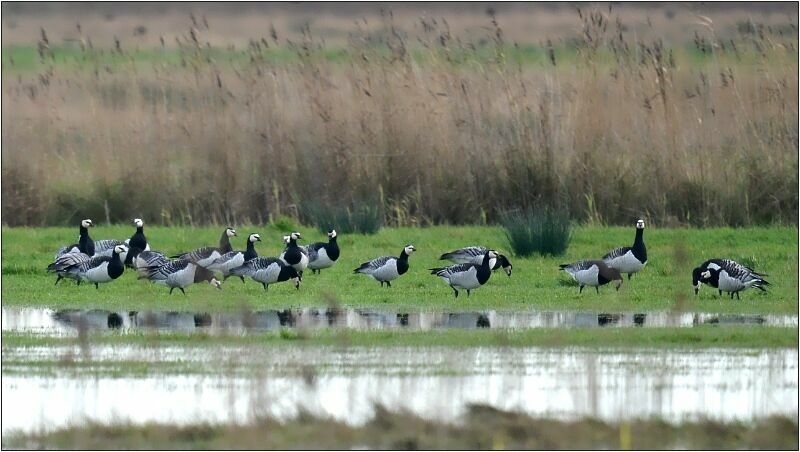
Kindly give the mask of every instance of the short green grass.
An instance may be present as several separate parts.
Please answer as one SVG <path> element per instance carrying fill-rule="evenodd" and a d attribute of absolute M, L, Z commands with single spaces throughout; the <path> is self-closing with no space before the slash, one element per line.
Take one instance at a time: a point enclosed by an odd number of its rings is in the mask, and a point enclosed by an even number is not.
<path fill-rule="evenodd" d="M 772 327 L 747 327 L 706 325 L 693 328 L 585 328 L 563 329 L 485 330 L 444 330 L 422 331 L 390 330 L 343 330 L 331 329 L 304 331 L 283 329 L 279 331 L 239 335 L 222 335 L 194 334 L 175 332 L 161 333 L 141 332 L 122 334 L 114 332 L 92 334 L 83 339 L 66 337 L 45 336 L 27 333 L 6 332 L 2 334 L 3 347 L 51 347 L 80 344 L 97 345 L 128 345 L 198 347 L 265 345 L 371 347 L 484 347 L 561 347 L 565 346 L 631 348 L 685 347 L 691 348 L 728 347 L 764 348 L 771 347 L 794 347 L 798 341 L 796 328 Z"/>
<path fill-rule="evenodd" d="M 168 296 L 168 289 L 138 280 L 133 272 L 128 270 L 117 280 L 96 288 L 64 280 L 54 287 L 55 276 L 44 271 L 59 246 L 77 242 L 77 228 L 2 228 L 2 296 L 4 305 L 73 308 L 203 310 L 221 310 L 323 306 L 334 302 L 344 306 L 413 309 L 583 310 L 616 312 L 681 309 L 706 312 L 789 313 L 797 312 L 798 237 L 796 228 L 696 229 L 662 229 L 651 227 L 644 233 L 650 261 L 644 271 L 625 281 L 618 293 L 610 286 L 601 287 L 599 296 L 591 287 L 581 293 L 565 273 L 558 271 L 558 264 L 585 258 L 597 258 L 613 247 L 632 244 L 634 227 L 576 227 L 566 256 L 519 258 L 512 256 L 501 227 L 441 226 L 424 228 L 385 228 L 375 235 L 339 235 L 342 256 L 335 266 L 315 276 L 307 272 L 298 291 L 289 283 L 273 285 L 267 293 L 254 281 L 227 280 L 221 292 L 204 283 L 188 287 L 186 297 L 177 291 Z M 489 246 L 509 255 L 515 270 L 510 278 L 496 271 L 486 286 L 455 299 L 449 287 L 426 269 L 446 264 L 438 259 L 441 253 L 474 243 Z M 730 257 L 770 275 L 770 292 L 743 291 L 741 300 L 730 300 L 706 286 L 696 298 L 691 289 L 691 268 L 712 257 Z M 223 227 L 147 227 L 145 231 L 153 249 L 171 254 L 217 243 Z M 394 282 L 392 288 L 383 288 L 369 277 L 351 273 L 361 262 L 383 255 L 397 255 L 408 242 L 415 245 L 419 251 L 410 258 L 410 272 Z M 240 236 L 233 238 L 234 249 L 243 249 L 248 232 L 259 232 L 264 241 L 256 245 L 261 256 L 276 256 L 283 248 L 282 235 L 289 231 L 273 226 L 236 226 Z M 90 230 L 94 239 L 126 239 L 135 229 L 129 225 L 99 226 Z M 307 243 L 325 239 L 324 235 L 310 227 L 299 227 Z"/>

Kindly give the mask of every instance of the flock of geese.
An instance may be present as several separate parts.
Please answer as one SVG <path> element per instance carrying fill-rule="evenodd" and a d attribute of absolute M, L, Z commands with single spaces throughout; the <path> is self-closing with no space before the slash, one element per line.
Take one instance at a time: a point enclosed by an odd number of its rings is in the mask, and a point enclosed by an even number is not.
<path fill-rule="evenodd" d="M 144 222 L 140 219 L 132 220 L 137 230 L 130 238 L 123 241 L 113 239 L 93 241 L 88 230 L 94 226 L 91 218 L 80 221 L 78 242 L 59 249 L 47 270 L 57 275 L 56 285 L 63 279 L 93 283 L 96 287 L 119 278 L 127 267 L 135 270 L 139 278 L 170 287 L 170 293 L 176 288 L 185 294 L 184 289 L 194 283 L 207 282 L 220 290 L 223 281 L 236 276 L 244 283 L 246 276 L 260 283 L 266 291 L 270 284 L 292 281 L 298 290 L 304 271 L 309 268 L 314 274 L 333 266 L 340 256 L 336 230 L 328 231 L 328 242 L 319 242 L 303 246 L 297 243 L 302 237 L 298 231 L 282 237 L 286 246 L 278 257 L 259 257 L 254 244 L 262 240 L 258 233 L 249 233 L 245 251 L 234 251 L 229 240 L 237 235 L 236 229 L 226 227 L 216 247 L 208 246 L 170 256 L 151 249 L 144 232 Z M 579 294 L 587 286 L 596 288 L 612 282 L 618 291 L 623 281 L 622 274 L 632 275 L 644 269 L 647 263 L 647 253 L 643 235 L 645 225 L 643 220 L 637 220 L 633 246 L 615 248 L 598 260 L 583 260 L 559 266 L 579 284 Z M 501 269 L 510 277 L 512 273 L 512 264 L 506 256 L 486 247 L 470 246 L 440 255 L 440 260 L 450 260 L 454 265 L 430 269 L 431 273 L 444 280 L 458 298 L 459 290 L 466 290 L 467 295 L 487 282 L 493 271 Z M 709 285 L 738 299 L 741 291 L 750 288 L 766 291 L 766 276 L 730 259 L 710 259 L 692 271 L 694 294 L 699 292 L 701 284 Z M 409 271 L 409 258 L 417 249 L 410 243 L 402 249 L 399 256 L 382 256 L 361 264 L 353 273 L 367 275 L 390 288 L 392 282 Z"/>

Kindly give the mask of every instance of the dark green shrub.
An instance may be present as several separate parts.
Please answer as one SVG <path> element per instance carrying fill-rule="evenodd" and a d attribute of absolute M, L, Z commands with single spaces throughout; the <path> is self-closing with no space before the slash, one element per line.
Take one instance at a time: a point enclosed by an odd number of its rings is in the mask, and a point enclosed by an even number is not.
<path fill-rule="evenodd" d="M 568 247 L 571 237 L 571 227 L 568 212 L 564 210 L 557 210 L 549 208 L 536 208 L 523 211 L 513 211 L 503 214 L 502 221 L 509 243 L 517 256 L 529 256 L 536 253 L 555 256 L 563 254 Z"/>
<path fill-rule="evenodd" d="M 323 233 L 333 228 L 342 233 L 352 233 L 375 234 L 381 228 L 383 220 L 381 211 L 377 203 L 359 202 L 349 205 L 337 205 L 315 202 L 306 204 L 305 213 L 306 221 L 314 225 Z"/>

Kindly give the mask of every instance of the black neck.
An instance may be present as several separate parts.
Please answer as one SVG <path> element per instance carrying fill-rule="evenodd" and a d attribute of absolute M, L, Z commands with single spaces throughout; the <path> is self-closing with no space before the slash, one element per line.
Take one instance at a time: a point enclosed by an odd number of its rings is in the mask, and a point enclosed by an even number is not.
<path fill-rule="evenodd" d="M 227 231 L 228 230 L 224 231 L 220 239 L 219 245 L 220 243 L 219 249 L 222 254 L 232 251 L 228 235 L 227 236 Z"/>
<path fill-rule="evenodd" d="M 112 256 L 107 268 L 107 272 L 112 279 L 116 279 L 118 277 L 122 274 L 124 270 L 124 266 L 119 253 L 113 252 Z"/>
<path fill-rule="evenodd" d="M 136 232 L 140 234 L 143 234 L 143 226 L 139 226 L 138 228 L 137 226 Z"/>
<path fill-rule="evenodd" d="M 340 253 L 339 248 L 337 242 L 337 237 L 333 236 L 335 237 L 330 238 L 328 243 L 325 248 L 328 256 L 332 261 L 336 261 L 338 258 Z"/>
<path fill-rule="evenodd" d="M 639 229 L 637 228 L 634 242 L 632 248 L 632 252 L 634 256 L 641 261 L 644 262 L 647 260 L 647 256 L 646 249 L 643 239 L 643 233 L 644 229 Z"/>
<path fill-rule="evenodd" d="M 408 259 L 408 254 L 406 254 L 405 249 L 403 249 L 400 254 L 399 259 L 401 261 L 407 261 Z"/>
<path fill-rule="evenodd" d="M 95 250 L 94 243 L 89 234 L 88 229 L 81 225 L 80 230 L 79 247 L 79 251 L 93 257 Z"/>
<path fill-rule="evenodd" d="M 244 254 L 244 259 L 246 260 L 250 260 L 256 257 L 258 257 L 254 247 L 255 242 L 248 240 L 247 246 L 246 250 Z"/>

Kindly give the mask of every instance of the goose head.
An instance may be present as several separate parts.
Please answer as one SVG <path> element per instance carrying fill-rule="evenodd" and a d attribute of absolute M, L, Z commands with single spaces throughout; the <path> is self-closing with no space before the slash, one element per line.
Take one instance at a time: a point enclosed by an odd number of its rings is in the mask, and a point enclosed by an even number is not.
<path fill-rule="evenodd" d="M 413 245 L 409 244 L 404 247 L 404 253 L 409 256 L 415 252 L 416 250 L 416 249 Z"/>
<path fill-rule="evenodd" d="M 81 226 L 82 228 L 86 228 L 93 227 L 93 223 L 91 219 L 85 219 L 81 221 Z"/>
<path fill-rule="evenodd" d="M 236 230 L 234 228 L 228 227 L 227 227 L 225 231 L 225 233 L 229 238 L 232 237 L 237 236 Z"/>
<path fill-rule="evenodd" d="M 328 237 L 332 239 L 337 237 L 337 234 L 335 230 L 333 229 L 331 229 L 327 234 Z"/>
<path fill-rule="evenodd" d="M 143 227 L 144 223 L 142 219 L 138 218 L 137 218 L 133 220 L 134 225 L 138 228 L 139 228 Z"/>
<path fill-rule="evenodd" d="M 640 219 L 639 219 L 636 224 L 636 228 L 639 229 L 643 229 L 645 228 L 645 224 L 644 220 Z"/>
<path fill-rule="evenodd" d="M 496 265 L 500 265 L 506 273 L 508 277 L 510 277 L 512 273 L 513 266 L 512 265 L 506 256 L 502 254 L 498 254 L 497 263 Z"/>
<path fill-rule="evenodd" d="M 302 238 L 301 234 L 300 233 L 295 231 L 296 232 L 293 232 L 289 235 L 290 239 L 290 240 L 294 240 L 296 241 Z"/>
<path fill-rule="evenodd" d="M 252 243 L 256 242 L 257 241 L 261 241 L 261 238 L 259 234 L 257 233 L 251 233 L 248 238 L 248 241 Z"/>
<path fill-rule="evenodd" d="M 124 245 L 118 245 L 114 247 L 113 252 L 115 254 L 123 254 L 127 252 L 128 250 L 128 248 Z"/>
<path fill-rule="evenodd" d="M 693 269 L 692 275 L 693 279 L 693 286 L 695 295 L 698 295 L 701 283 L 708 281 L 711 277 L 711 271 L 707 269 L 704 270 L 700 267 Z"/>
<path fill-rule="evenodd" d="M 219 290 L 222 290 L 222 282 L 213 277 L 209 280 L 209 284 Z"/>

